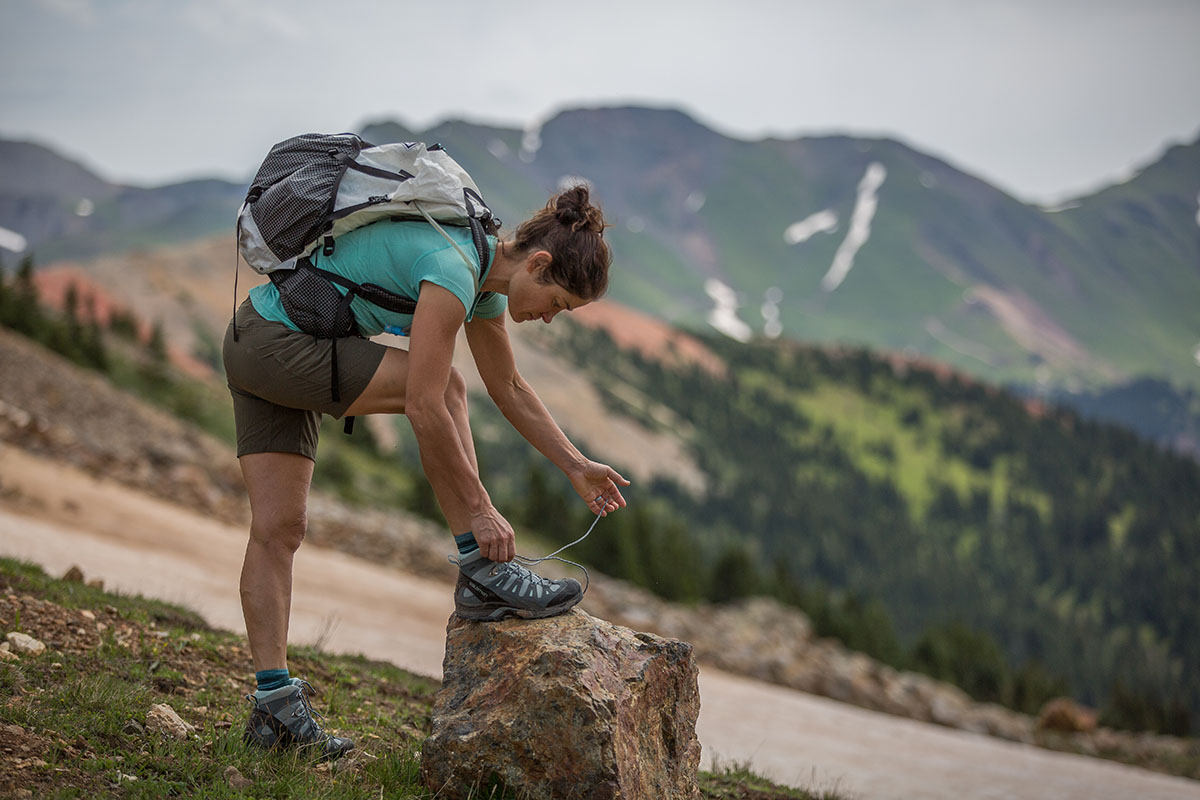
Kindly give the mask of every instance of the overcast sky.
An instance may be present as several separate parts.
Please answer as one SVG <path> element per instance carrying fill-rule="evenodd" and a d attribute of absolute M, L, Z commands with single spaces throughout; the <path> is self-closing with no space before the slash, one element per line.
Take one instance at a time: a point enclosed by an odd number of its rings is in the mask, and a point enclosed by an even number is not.
<path fill-rule="evenodd" d="M 1200 3 L 1193 0 L 750 0 L 705 2 L 506 0 L 499 2 L 321 0 L 0 0 L 0 138 L 34 139 L 80 160 L 108 179 L 152 185 L 201 174 L 246 180 L 271 144 L 298 132 L 358 129 L 366 121 L 392 117 L 419 128 L 450 117 L 522 127 L 566 107 L 629 104 L 678 107 L 725 134 L 748 139 L 838 132 L 892 136 L 982 177 L 1026 201 L 1052 202 L 1121 178 L 1172 143 L 1195 141 L 1200 131 Z"/>

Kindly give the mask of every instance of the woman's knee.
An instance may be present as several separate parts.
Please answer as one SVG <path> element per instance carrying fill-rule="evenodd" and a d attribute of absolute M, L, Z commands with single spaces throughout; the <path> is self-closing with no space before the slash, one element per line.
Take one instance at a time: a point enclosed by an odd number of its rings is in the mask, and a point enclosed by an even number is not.
<path fill-rule="evenodd" d="M 251 537 L 258 543 L 268 548 L 293 553 L 299 548 L 306 534 L 307 526 L 306 514 L 302 511 L 296 514 L 274 514 L 262 518 L 254 517 L 251 526 Z"/>

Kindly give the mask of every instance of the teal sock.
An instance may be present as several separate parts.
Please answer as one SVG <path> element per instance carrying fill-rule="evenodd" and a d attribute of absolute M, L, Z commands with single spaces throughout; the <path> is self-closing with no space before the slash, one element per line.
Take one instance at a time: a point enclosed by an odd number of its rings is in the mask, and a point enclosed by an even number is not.
<path fill-rule="evenodd" d="M 282 687 L 288 684 L 290 680 L 289 670 L 285 668 L 265 670 L 256 672 L 257 691 L 263 692 L 268 691 Z"/>
<path fill-rule="evenodd" d="M 460 555 L 467 555 L 479 549 L 478 545 L 472 532 L 468 531 L 466 533 L 454 536 L 455 541 Z"/>

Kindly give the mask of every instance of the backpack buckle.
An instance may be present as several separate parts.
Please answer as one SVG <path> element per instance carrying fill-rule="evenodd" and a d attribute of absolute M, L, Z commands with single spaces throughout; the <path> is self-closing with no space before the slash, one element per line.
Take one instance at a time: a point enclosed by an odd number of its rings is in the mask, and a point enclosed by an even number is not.
<path fill-rule="evenodd" d="M 328 257 L 332 255 L 335 249 L 334 239 L 330 236 L 326 236 L 324 239 L 324 243 L 322 251 L 323 256 Z"/>

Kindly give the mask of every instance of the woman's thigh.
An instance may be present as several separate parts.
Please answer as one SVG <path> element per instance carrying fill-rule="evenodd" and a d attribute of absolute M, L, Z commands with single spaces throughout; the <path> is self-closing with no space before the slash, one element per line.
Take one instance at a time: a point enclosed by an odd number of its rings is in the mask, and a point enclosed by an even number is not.
<path fill-rule="evenodd" d="M 358 337 L 346 337 L 337 340 L 321 339 L 291 329 L 280 323 L 264 320 L 247 300 L 237 312 L 238 340 L 233 339 L 231 325 L 224 342 L 223 356 L 230 389 L 288 408 L 315 411 L 340 417 L 369 384 L 389 347 Z M 337 346 L 337 378 L 339 399 L 335 400 L 333 389 L 333 349 Z"/>

